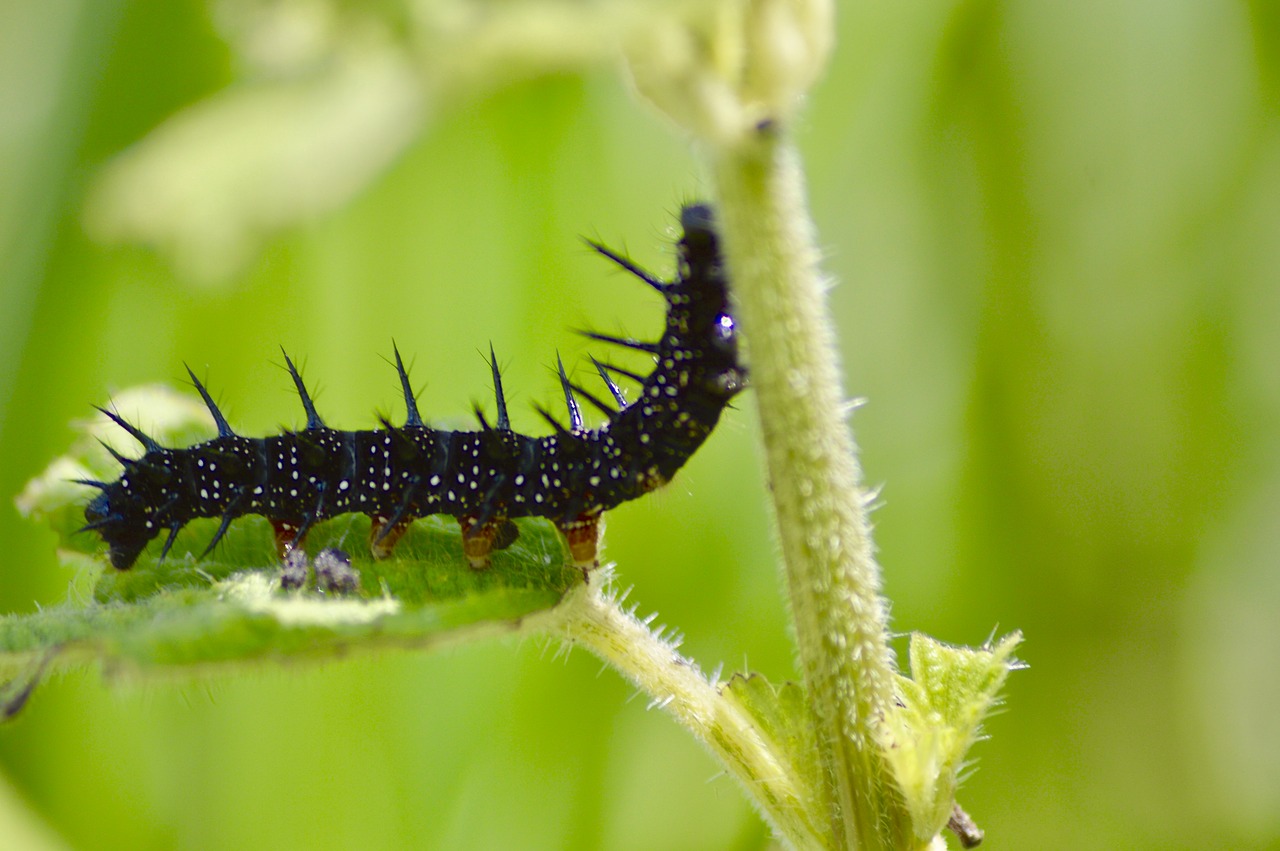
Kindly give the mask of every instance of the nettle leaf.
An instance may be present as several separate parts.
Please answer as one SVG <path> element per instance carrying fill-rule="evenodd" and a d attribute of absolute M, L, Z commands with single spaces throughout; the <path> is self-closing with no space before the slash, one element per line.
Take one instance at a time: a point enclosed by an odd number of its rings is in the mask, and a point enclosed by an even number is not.
<path fill-rule="evenodd" d="M 898 675 L 897 689 L 901 703 L 885 720 L 884 753 L 892 768 L 911 815 L 915 834 L 924 840 L 938 833 L 952 815 L 959 774 L 967 752 L 981 734 L 981 722 L 995 704 L 1009 671 L 1022 666 L 1011 654 L 1023 638 L 1018 631 L 978 648 L 952 646 L 915 632 L 910 641 L 910 678 Z"/>
<path fill-rule="evenodd" d="M 98 536 L 74 531 L 84 524 L 83 509 L 93 490 L 72 480 L 81 478 L 111 480 L 119 468 L 98 440 L 125 454 L 138 451 L 121 445 L 119 430 L 104 419 L 83 423 L 84 437 L 26 488 L 17 501 L 21 513 L 47 523 L 59 536 L 59 558 L 76 572 L 68 603 L 32 614 L 0 617 L 0 677 L 13 680 L 0 698 L 0 711 L 13 714 L 46 669 L 97 660 L 112 667 L 197 673 L 207 666 L 270 660 L 320 658 L 359 649 L 387 646 L 428 646 L 444 641 L 518 628 L 526 617 L 551 608 L 583 580 L 580 570 L 570 563 L 560 537 L 548 521 L 519 521 L 520 536 L 509 548 L 493 553 L 489 569 L 471 570 L 463 557 L 460 532 L 452 518 L 435 517 L 417 521 L 400 541 L 392 558 L 377 562 L 368 555 L 369 519 L 352 514 L 319 525 L 307 540 L 312 555 L 332 546 L 350 553 L 360 581 L 356 594 L 334 595 L 311 589 L 282 591 L 270 523 L 258 516 L 238 519 L 209 557 L 196 561 L 217 528 L 217 520 L 196 520 L 181 532 L 165 561 L 157 562 L 161 542 L 153 542 L 128 572 L 107 567 Z M 144 388 L 119 394 L 115 405 L 126 415 L 142 410 L 142 425 L 162 443 L 181 446 L 213 435 L 210 417 L 199 403 L 164 388 Z"/>

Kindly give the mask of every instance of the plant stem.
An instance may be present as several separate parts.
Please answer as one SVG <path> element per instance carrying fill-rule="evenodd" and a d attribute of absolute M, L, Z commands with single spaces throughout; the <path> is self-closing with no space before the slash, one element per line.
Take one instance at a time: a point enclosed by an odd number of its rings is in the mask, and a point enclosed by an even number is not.
<path fill-rule="evenodd" d="M 662 638 L 649 629 L 647 624 L 621 608 L 616 598 L 601 591 L 602 583 L 594 578 L 592 583 L 572 592 L 561 605 L 552 611 L 546 630 L 588 650 L 626 675 L 635 685 L 652 698 L 651 705 L 664 709 L 699 739 L 741 785 L 778 836 L 800 849 L 830 848 L 824 823 L 814 820 L 813 793 L 787 762 L 776 744 L 765 739 L 753 717 L 706 678 L 694 662 L 679 653 L 674 642 Z"/>
<path fill-rule="evenodd" d="M 833 834 L 844 848 L 911 848 L 917 843 L 882 753 L 877 727 L 893 701 L 894 661 L 886 639 L 887 612 L 880 594 L 880 570 L 874 559 L 867 508 L 871 496 L 862 487 L 854 440 L 844 420 L 845 405 L 832 322 L 827 310 L 814 233 L 805 202 L 804 178 L 798 156 L 776 126 L 764 126 L 748 140 L 717 152 L 713 164 L 727 261 L 737 303 L 737 318 L 749 347 L 751 378 L 759 410 L 801 664 L 815 715 L 823 758 L 834 783 L 831 817 Z"/>

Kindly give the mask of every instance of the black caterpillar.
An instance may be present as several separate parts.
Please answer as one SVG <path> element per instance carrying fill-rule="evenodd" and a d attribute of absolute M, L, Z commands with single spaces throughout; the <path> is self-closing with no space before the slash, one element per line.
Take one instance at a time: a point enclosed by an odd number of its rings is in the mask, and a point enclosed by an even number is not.
<path fill-rule="evenodd" d="M 534 515 L 552 520 L 567 539 L 574 561 L 585 569 L 595 563 L 601 513 L 667 483 L 706 439 L 729 401 L 745 385 L 712 209 L 703 203 L 682 208 L 677 277 L 669 282 L 660 280 L 604 246 L 591 242 L 596 250 L 661 293 L 667 300 L 666 330 L 660 342 L 651 343 L 586 332 L 587 337 L 653 354 L 656 367 L 647 377 L 592 359 L 616 405 L 616 409 L 569 380 L 561 362 L 559 372 L 568 410 L 568 429 L 542 408 L 537 409 L 556 429 L 550 436 L 527 436 L 511 430 L 496 359 L 490 351 L 498 419 L 492 427 L 478 410 L 480 431 L 441 431 L 424 424 L 398 351 L 394 355 L 407 410 L 406 424 L 350 433 L 325 426 L 292 362 L 284 356 L 307 417 L 306 429 L 258 439 L 235 434 L 201 382 L 187 369 L 216 424 L 218 437 L 189 448 L 166 448 L 110 410 L 98 409 L 139 441 L 146 452 L 135 460 L 113 454 L 125 469 L 116 482 L 84 481 L 101 491 L 85 508 L 86 529 L 102 534 L 113 567 L 128 570 L 151 539 L 168 529 L 160 559 L 167 554 L 179 530 L 193 518 L 220 517 L 222 521 L 202 557 L 215 547 L 234 519 L 252 513 L 271 520 L 282 559 L 316 523 L 344 513 L 359 512 L 371 516 L 370 548 L 376 558 L 387 558 L 412 519 L 435 514 L 453 515 L 461 523 L 465 555 L 472 567 L 485 567 L 490 551 L 510 545 L 517 531 L 509 519 Z M 575 391 L 608 416 L 600 428 L 585 429 Z M 630 403 L 610 372 L 641 382 L 640 397 Z"/>

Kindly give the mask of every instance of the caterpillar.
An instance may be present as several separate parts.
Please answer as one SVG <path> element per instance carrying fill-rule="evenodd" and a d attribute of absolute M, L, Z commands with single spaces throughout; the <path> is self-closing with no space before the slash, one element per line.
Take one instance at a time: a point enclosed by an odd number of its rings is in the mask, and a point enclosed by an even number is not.
<path fill-rule="evenodd" d="M 665 282 L 598 242 L 587 241 L 596 251 L 664 296 L 667 309 L 665 330 L 658 343 L 583 331 L 588 338 L 652 354 L 655 366 L 647 376 L 591 358 L 614 404 L 571 382 L 557 357 L 569 422 L 567 427 L 540 406 L 536 408 L 555 430 L 548 436 L 527 436 L 511 429 L 499 369 L 491 345 L 489 359 L 497 405 L 495 423 L 490 424 L 478 408 L 479 431 L 439 431 L 423 421 L 399 350 L 392 347 L 407 413 L 402 427 L 381 419 L 381 429 L 343 432 L 325 425 L 288 353 L 284 361 L 302 403 L 307 423 L 302 430 L 257 439 L 236 434 L 190 366 L 187 372 L 218 428 L 216 438 L 187 448 L 166 448 L 111 409 L 97 408 L 142 445 L 142 457 L 129 458 L 112 451 L 124 470 L 116 481 L 81 480 L 99 491 L 86 506 L 83 530 L 100 533 L 114 569 L 128 570 L 151 540 L 168 530 L 159 558 L 166 557 L 179 531 L 194 518 L 216 517 L 222 519 L 202 557 L 213 550 L 236 518 L 256 513 L 270 519 L 282 561 L 318 522 L 355 511 L 371 517 L 369 548 L 375 558 L 388 558 L 413 519 L 436 514 L 452 515 L 460 522 L 465 559 L 476 570 L 487 566 L 491 551 L 511 545 L 518 533 L 511 519 L 536 516 L 551 520 L 566 539 L 572 561 L 585 571 L 596 563 L 601 514 L 667 483 L 709 436 L 726 405 L 745 385 L 713 209 L 697 202 L 681 209 L 676 277 Z M 579 395 L 606 415 L 598 429 L 585 427 Z M 640 383 L 639 396 L 630 401 L 613 376 L 620 375 Z"/>

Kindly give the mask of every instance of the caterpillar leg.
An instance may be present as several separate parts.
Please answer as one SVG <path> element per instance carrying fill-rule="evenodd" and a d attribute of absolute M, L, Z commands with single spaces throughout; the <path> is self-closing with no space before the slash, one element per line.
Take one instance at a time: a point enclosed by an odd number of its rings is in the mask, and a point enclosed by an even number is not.
<path fill-rule="evenodd" d="M 567 541 L 573 563 L 583 571 L 584 581 L 588 581 L 589 570 L 599 566 L 598 556 L 600 536 L 602 529 L 602 514 L 598 512 L 580 515 L 568 521 L 557 521 L 556 525 Z"/>
<path fill-rule="evenodd" d="M 471 568 L 477 570 L 486 569 L 489 565 L 489 556 L 492 551 L 500 520 L 479 523 L 475 517 L 462 516 L 458 518 L 462 533 L 464 554 Z"/>
<path fill-rule="evenodd" d="M 458 518 L 462 530 L 464 554 L 472 568 L 478 570 L 488 568 L 491 551 L 508 548 L 519 536 L 519 529 L 511 520 L 501 517 L 482 522 L 476 517 L 464 516 Z"/>
<path fill-rule="evenodd" d="M 385 559 L 391 556 L 398 542 L 410 527 L 412 520 L 403 520 L 392 522 L 388 516 L 371 516 L 370 541 L 370 551 L 375 559 Z"/>
<path fill-rule="evenodd" d="M 297 535 L 300 524 L 290 521 L 270 518 L 270 522 L 273 528 L 278 557 L 284 562 L 289 553 L 296 548 L 303 548 L 305 541 L 305 532 L 302 538 Z"/>

